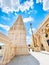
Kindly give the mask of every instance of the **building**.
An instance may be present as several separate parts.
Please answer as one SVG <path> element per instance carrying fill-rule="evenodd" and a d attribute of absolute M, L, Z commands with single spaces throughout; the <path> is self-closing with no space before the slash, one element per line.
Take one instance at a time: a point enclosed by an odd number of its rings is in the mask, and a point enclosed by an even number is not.
<path fill-rule="evenodd" d="M 2 58 L 2 63 L 5 64 L 9 62 L 10 62 L 10 61 L 14 56 L 21 55 L 25 55 L 30 54 L 28 52 L 28 48 L 26 44 L 26 30 L 25 26 L 23 22 L 22 16 L 18 16 L 18 18 L 14 24 L 13 25 L 8 32 L 8 36 L 4 35 L 5 34 L 0 33 L 0 42 L 4 44 L 3 46 L 0 46 L 0 50 L 1 50 L 4 52 L 1 54 Z"/>
<path fill-rule="evenodd" d="M 19 55 L 28 54 L 27 50 L 28 51 L 26 43 L 26 28 L 25 27 L 21 16 L 19 16 L 17 20 L 10 29 L 9 32 L 9 36 L 8 34 L 9 38 L 13 41 L 11 42 L 16 45 L 16 55 Z"/>
<path fill-rule="evenodd" d="M 43 22 L 41 24 L 38 28 L 33 34 L 32 40 L 33 38 L 33 43 L 31 45 L 33 51 L 34 48 L 34 51 L 39 51 L 44 50 L 49 51 L 49 15 L 47 15 Z"/>

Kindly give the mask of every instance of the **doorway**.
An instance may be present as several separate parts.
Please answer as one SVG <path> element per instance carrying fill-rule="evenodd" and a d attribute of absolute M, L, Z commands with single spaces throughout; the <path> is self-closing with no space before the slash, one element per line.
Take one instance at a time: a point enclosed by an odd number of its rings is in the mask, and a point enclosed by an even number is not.
<path fill-rule="evenodd" d="M 41 44 L 42 51 L 43 49 L 45 51 L 43 44 Z"/>
<path fill-rule="evenodd" d="M 0 42 L 0 62 L 1 62 L 3 58 L 4 49 L 3 46 L 4 48 L 4 43 Z"/>

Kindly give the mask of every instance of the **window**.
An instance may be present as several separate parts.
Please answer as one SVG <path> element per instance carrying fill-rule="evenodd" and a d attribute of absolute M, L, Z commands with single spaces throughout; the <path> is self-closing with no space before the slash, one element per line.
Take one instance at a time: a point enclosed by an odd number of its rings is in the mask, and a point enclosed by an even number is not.
<path fill-rule="evenodd" d="M 46 33 L 45 37 L 48 37 L 48 34 Z"/>
<path fill-rule="evenodd" d="M 2 49 L 1 45 L 0 48 L 1 49 Z"/>
<path fill-rule="evenodd" d="M 47 40 L 48 45 L 49 47 L 49 40 Z"/>
<path fill-rule="evenodd" d="M 43 44 L 40 45 L 43 47 Z"/>

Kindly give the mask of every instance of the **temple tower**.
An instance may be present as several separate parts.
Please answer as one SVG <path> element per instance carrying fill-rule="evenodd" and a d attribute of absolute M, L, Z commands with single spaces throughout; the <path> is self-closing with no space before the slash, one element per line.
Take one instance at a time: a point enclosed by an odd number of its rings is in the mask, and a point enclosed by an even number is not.
<path fill-rule="evenodd" d="M 10 27 L 9 34 L 9 38 L 11 39 L 12 43 L 16 45 L 16 55 L 19 55 L 28 54 L 28 49 L 26 43 L 26 30 L 21 16 L 19 16 L 17 20 L 11 28 Z"/>

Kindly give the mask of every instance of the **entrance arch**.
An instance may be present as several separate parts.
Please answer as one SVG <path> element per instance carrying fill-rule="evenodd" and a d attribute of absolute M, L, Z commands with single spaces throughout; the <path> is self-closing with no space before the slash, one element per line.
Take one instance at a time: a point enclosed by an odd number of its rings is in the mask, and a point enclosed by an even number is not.
<path fill-rule="evenodd" d="M 4 43 L 1 43 L 0 41 L 0 62 L 2 60 L 4 51 Z"/>
<path fill-rule="evenodd" d="M 2 42 L 3 44 L 3 52 L 1 62 L 6 64 L 7 63 L 9 62 L 11 57 L 10 58 L 11 48 L 11 40 L 7 37 L 9 36 L 3 35 L 5 34 L 0 33 L 0 46 L 1 44 Z M 2 47 L 0 47 L 0 48 L 1 48 Z"/>

